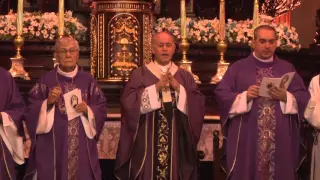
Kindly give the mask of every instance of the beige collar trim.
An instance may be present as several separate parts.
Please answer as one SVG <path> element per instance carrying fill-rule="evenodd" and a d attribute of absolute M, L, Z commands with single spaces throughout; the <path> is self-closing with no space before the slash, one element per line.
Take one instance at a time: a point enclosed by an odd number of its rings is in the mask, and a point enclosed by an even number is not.
<path fill-rule="evenodd" d="M 159 79 L 161 78 L 161 76 L 163 73 L 160 68 L 159 65 L 155 64 L 153 61 L 148 64 L 146 64 L 146 66 L 150 71 L 153 74 Z M 174 62 L 171 62 L 171 66 L 169 70 L 169 72 L 173 75 L 175 75 L 176 71 L 177 73 L 178 68 L 177 64 L 176 66 Z"/>

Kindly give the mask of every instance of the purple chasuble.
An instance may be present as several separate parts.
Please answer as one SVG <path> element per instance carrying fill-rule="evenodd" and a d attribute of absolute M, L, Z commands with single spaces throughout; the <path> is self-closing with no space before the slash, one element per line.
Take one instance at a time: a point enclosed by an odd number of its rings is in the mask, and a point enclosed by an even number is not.
<path fill-rule="evenodd" d="M 98 86 L 95 80 L 90 74 L 79 69 L 75 77 L 71 78 L 60 75 L 55 68 L 43 76 L 29 92 L 29 106 L 26 115 L 26 123 L 32 142 L 26 175 L 24 179 L 31 180 L 35 173 L 37 174 L 37 179 L 42 180 L 68 180 L 72 179 L 79 180 L 101 180 L 101 173 L 98 156 L 97 147 L 97 143 L 105 121 L 106 115 L 106 100 L 103 93 Z M 59 84 L 61 86 L 63 94 L 71 91 L 76 88 L 80 89 L 82 94 L 82 98 L 92 110 L 95 117 L 95 127 L 97 134 L 92 140 L 86 136 L 83 125 L 79 117 L 69 121 L 66 114 L 64 102 L 62 94 L 59 101 L 55 106 L 54 122 L 51 130 L 45 134 L 36 134 L 36 130 L 40 111 L 43 101 L 47 99 L 49 91 Z"/>
<path fill-rule="evenodd" d="M 252 55 L 247 58 L 235 62 L 228 70 L 219 84 L 215 91 L 220 110 L 222 128 L 225 139 L 224 146 L 226 163 L 223 167 L 227 175 L 227 179 L 236 180 L 282 180 L 286 179 L 291 180 L 298 180 L 297 172 L 303 158 L 300 156 L 302 144 L 302 139 L 300 136 L 300 128 L 304 110 L 308 102 L 310 96 L 300 76 L 296 73 L 287 91 L 291 93 L 296 99 L 299 113 L 296 115 L 286 115 L 282 113 L 280 106 L 280 102 L 272 99 L 261 97 L 254 99 L 251 109 L 248 113 L 241 114 L 229 119 L 229 111 L 237 95 L 248 89 L 252 85 L 257 85 L 259 86 L 263 77 L 271 77 L 278 78 L 289 72 L 295 72 L 293 65 L 276 57 L 272 62 L 261 62 Z"/>
<path fill-rule="evenodd" d="M 163 129 L 164 124 L 162 119 L 159 116 L 163 108 L 144 114 L 140 114 L 141 97 L 144 89 L 160 81 L 145 65 L 132 72 L 130 79 L 121 98 L 121 105 L 122 111 L 120 140 L 117 154 L 115 174 L 118 179 L 125 180 L 132 180 L 136 179 L 143 180 L 147 180 L 154 179 L 158 167 L 163 168 L 163 166 L 159 166 L 156 161 L 159 150 L 155 144 L 159 139 L 161 132 L 155 129 Z M 203 122 L 205 106 L 205 98 L 199 91 L 192 75 L 188 72 L 180 68 L 176 72 L 173 77 L 186 89 L 188 117 L 177 109 L 172 108 L 170 113 L 173 119 L 167 119 L 170 124 L 168 127 L 172 129 L 170 137 L 173 141 L 168 147 L 171 153 L 170 158 L 164 153 L 163 160 L 170 160 L 165 173 L 169 172 L 171 180 L 194 180 L 198 179 L 198 166 L 197 151 L 196 147 L 199 140 Z M 167 110 L 170 109 L 163 107 Z"/>
<path fill-rule="evenodd" d="M 22 121 L 24 110 L 25 105 L 16 85 L 15 81 L 8 71 L 0 67 L 0 80 L 1 84 L 0 93 L 0 112 L 4 112 L 8 114 L 11 118 L 15 125 L 19 131 L 19 135 L 23 136 L 23 130 Z M 15 163 L 11 154 L 8 149 L 0 135 L 0 180 L 16 180 Z"/>

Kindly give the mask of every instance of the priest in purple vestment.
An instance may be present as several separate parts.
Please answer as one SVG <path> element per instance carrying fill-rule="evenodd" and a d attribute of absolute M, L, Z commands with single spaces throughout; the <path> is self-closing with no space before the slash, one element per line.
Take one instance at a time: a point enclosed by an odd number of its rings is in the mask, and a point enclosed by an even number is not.
<path fill-rule="evenodd" d="M 54 56 L 59 64 L 52 70 L 42 77 L 29 92 L 29 104 L 26 116 L 26 123 L 32 142 L 27 171 L 25 175 L 25 179 L 49 180 L 49 179 L 62 180 L 101 180 L 101 173 L 98 156 L 97 144 L 106 116 L 106 100 L 96 81 L 89 73 L 85 72 L 78 67 L 77 63 L 79 56 L 79 46 L 77 41 L 70 37 L 62 37 L 56 41 Z M 77 96 L 77 105 L 72 106 L 72 99 Z"/>
<path fill-rule="evenodd" d="M 15 81 L 8 71 L 0 67 L 0 80 L 1 84 L 0 93 L 0 180 L 16 180 L 15 163 L 20 165 L 24 163 L 23 138 L 23 130 L 22 121 L 24 110 L 25 105 L 16 85 Z"/>
<path fill-rule="evenodd" d="M 176 66 L 171 60 L 173 54 L 175 50 L 175 44 L 172 36 L 166 32 L 161 32 L 154 35 L 152 42 L 152 51 L 154 55 L 154 61 L 144 65 L 133 71 L 122 95 L 121 100 L 122 115 L 120 139 L 116 162 L 115 174 L 118 179 L 125 180 L 132 180 L 136 179 L 143 180 L 159 179 L 184 180 L 194 180 L 198 179 L 198 166 L 197 149 L 196 149 L 203 123 L 205 106 L 205 98 L 199 91 L 197 86 L 191 73 Z"/>
<path fill-rule="evenodd" d="M 302 153 L 302 140 L 299 134 L 304 111 L 310 96 L 300 76 L 296 72 L 288 88 L 272 86 L 267 90 L 270 97 L 265 97 L 259 96 L 259 90 L 261 82 L 263 78 L 279 78 L 289 72 L 295 72 L 295 69 L 292 64 L 278 58 L 274 53 L 277 46 L 276 30 L 272 27 L 267 25 L 261 25 L 255 29 L 253 42 L 254 50 L 250 56 L 234 63 L 228 70 L 216 89 L 216 96 L 219 104 L 222 128 L 225 138 L 224 146 L 226 163 L 223 168 L 227 175 L 227 179 L 236 180 L 298 180 L 297 172 L 303 158 L 298 153 Z"/>

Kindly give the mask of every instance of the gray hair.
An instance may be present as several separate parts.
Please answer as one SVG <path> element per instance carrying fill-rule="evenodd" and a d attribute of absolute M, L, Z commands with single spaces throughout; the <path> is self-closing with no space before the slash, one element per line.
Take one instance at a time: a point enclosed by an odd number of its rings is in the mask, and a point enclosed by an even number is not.
<path fill-rule="evenodd" d="M 57 39 L 54 46 L 54 51 L 58 50 L 56 49 L 58 48 L 63 44 L 67 44 L 74 43 L 76 45 L 77 49 L 79 49 L 80 50 L 78 41 L 72 37 L 70 36 L 64 36 L 62 37 Z"/>

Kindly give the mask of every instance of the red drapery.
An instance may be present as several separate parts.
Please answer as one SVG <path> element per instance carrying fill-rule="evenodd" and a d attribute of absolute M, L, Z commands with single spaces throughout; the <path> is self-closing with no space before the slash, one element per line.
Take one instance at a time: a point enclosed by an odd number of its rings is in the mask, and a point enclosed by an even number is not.
<path fill-rule="evenodd" d="M 274 18 L 274 22 L 277 23 L 290 25 L 290 21 L 291 17 L 290 11 L 288 12 L 287 12 L 281 15 Z"/>

